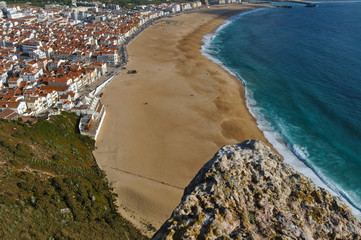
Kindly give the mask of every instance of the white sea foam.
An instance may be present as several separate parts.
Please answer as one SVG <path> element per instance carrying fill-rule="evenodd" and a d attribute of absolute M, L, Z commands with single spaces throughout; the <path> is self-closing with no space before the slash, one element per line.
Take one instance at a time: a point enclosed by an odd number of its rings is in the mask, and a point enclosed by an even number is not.
<path fill-rule="evenodd" d="M 277 132 L 273 130 L 269 131 L 270 127 L 267 126 L 271 125 L 265 120 L 260 119 L 258 114 L 254 114 L 253 108 L 249 108 L 253 116 L 257 119 L 257 123 L 259 128 L 264 134 L 266 138 L 273 146 L 283 157 L 285 162 L 290 165 L 299 172 L 305 176 L 311 179 L 316 185 L 325 189 L 330 192 L 330 193 L 343 199 L 343 200 L 351 209 L 354 214 L 358 220 L 361 220 L 361 212 L 357 208 L 353 206 L 350 200 L 350 196 L 341 190 L 341 188 L 339 187 L 324 175 L 320 173 L 317 169 L 307 166 L 303 161 L 307 161 L 310 155 L 308 152 L 306 147 L 300 146 L 295 144 L 291 147 L 287 147 L 286 143 L 283 140 L 281 135 Z"/>
<path fill-rule="evenodd" d="M 264 10 L 265 9 L 258 9 L 248 12 L 242 13 L 227 20 L 213 33 L 205 35 L 202 41 L 201 53 L 213 62 L 219 65 L 231 74 L 239 78 L 240 80 L 245 86 L 246 104 L 250 113 L 256 118 L 258 128 L 264 133 L 266 138 L 283 157 L 288 164 L 304 175 L 312 180 L 316 185 L 325 189 L 330 192 L 330 193 L 343 199 L 351 209 L 356 218 L 361 221 L 361 211 L 354 206 L 350 200 L 350 196 L 344 192 L 335 184 L 316 169 L 306 165 L 305 163 L 309 158 L 309 154 L 306 147 L 297 145 L 289 146 L 284 142 L 280 133 L 276 131 L 274 127 L 269 123 L 261 113 L 261 109 L 257 106 L 257 102 L 253 97 L 253 93 L 247 88 L 247 84 L 244 79 L 222 63 L 220 60 L 214 57 L 217 53 L 216 49 L 212 49 L 211 43 L 220 31 L 234 21 L 237 20 L 243 16 L 252 12 Z M 284 128 L 282 132 L 287 132 L 286 126 L 283 125 Z"/>

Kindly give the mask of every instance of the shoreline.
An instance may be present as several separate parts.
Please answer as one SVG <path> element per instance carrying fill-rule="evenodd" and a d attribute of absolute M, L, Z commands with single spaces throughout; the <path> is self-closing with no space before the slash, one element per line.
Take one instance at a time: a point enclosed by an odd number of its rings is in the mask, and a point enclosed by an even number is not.
<path fill-rule="evenodd" d="M 169 216 L 180 201 L 184 189 L 203 165 L 223 145 L 241 142 L 246 139 L 256 138 L 268 143 L 262 132 L 258 129 L 256 121 L 247 110 L 244 87 L 240 81 L 221 67 L 202 55 L 200 51 L 204 35 L 214 32 L 227 19 L 240 13 L 256 9 L 263 6 L 231 5 L 197 10 L 181 15 L 163 19 L 148 28 L 128 45 L 129 61 L 126 69 L 136 69 L 138 73 L 134 75 L 127 75 L 124 70 L 106 86 L 103 101 L 107 108 L 107 115 L 97 141 L 94 154 L 101 169 L 105 171 L 112 187 L 118 195 L 117 202 L 121 215 L 128 219 L 146 235 L 151 236 Z"/>
<path fill-rule="evenodd" d="M 307 165 L 301 157 L 295 152 L 287 147 L 287 145 L 280 136 L 277 136 L 279 133 L 268 130 L 270 127 L 267 122 L 262 119 L 257 118 L 257 113 L 253 110 L 251 105 L 247 96 L 247 88 L 244 86 L 245 90 L 246 102 L 248 110 L 256 120 L 258 128 L 262 131 L 267 140 L 267 143 L 272 144 L 271 149 L 283 158 L 285 162 L 294 168 L 298 172 L 311 179 L 314 184 L 319 187 L 323 188 L 328 191 L 332 195 L 341 198 L 343 203 L 345 203 L 351 210 L 354 216 L 361 222 L 361 213 L 360 209 L 356 206 L 351 201 L 345 193 L 340 189 L 333 189 L 331 183 L 327 181 L 327 177 L 324 176 L 311 167 Z M 244 80 L 225 66 L 221 61 L 211 55 L 207 51 L 206 41 L 202 46 L 202 54 L 213 62 L 217 64 L 232 75 L 236 77 L 244 85 Z M 250 11 L 245 12 L 232 17 L 223 24 L 218 27 L 214 32 L 206 35 L 205 37 L 210 38 L 217 34 L 217 32 L 227 25 L 236 18 L 241 17 L 246 14 L 256 11 L 264 9 L 265 8 L 261 8 Z M 338 2 L 338 0 L 333 1 L 329 1 L 325 0 L 319 2 Z"/>

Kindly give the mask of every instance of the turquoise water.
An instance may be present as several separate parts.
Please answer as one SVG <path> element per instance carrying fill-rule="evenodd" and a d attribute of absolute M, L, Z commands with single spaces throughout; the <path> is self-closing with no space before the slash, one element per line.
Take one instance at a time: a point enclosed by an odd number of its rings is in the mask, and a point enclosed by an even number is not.
<path fill-rule="evenodd" d="M 281 8 L 263 9 L 246 13 L 232 19 L 220 28 L 215 35 L 206 36 L 202 52 L 240 78 L 246 86 L 248 108 L 257 119 L 260 128 L 279 151 L 300 171 L 311 177 L 322 186 L 326 185 L 350 204 L 356 214 L 360 214 L 361 202 L 361 71 L 361 2 L 323 2 L 313 9 L 296 4 L 291 9 Z"/>

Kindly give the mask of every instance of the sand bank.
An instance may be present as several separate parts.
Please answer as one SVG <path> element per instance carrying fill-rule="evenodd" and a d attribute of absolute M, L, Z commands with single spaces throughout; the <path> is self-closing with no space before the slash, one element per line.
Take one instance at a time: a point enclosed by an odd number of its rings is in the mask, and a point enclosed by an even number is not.
<path fill-rule="evenodd" d="M 179 203 L 184 189 L 199 170 L 223 145 L 241 142 L 246 139 L 259 139 L 266 142 L 265 138 L 246 107 L 243 87 L 238 80 L 217 65 L 201 55 L 200 49 L 203 36 L 214 31 L 228 17 L 253 8 L 243 5 L 238 5 L 198 10 L 191 13 L 164 19 L 146 30 L 128 46 L 130 61 L 125 67 L 137 70 L 137 74 L 129 75 L 124 71 L 107 86 L 102 100 L 107 108 L 107 114 L 96 144 L 95 156 L 99 165 L 106 173 L 110 182 L 118 196 L 119 212 L 147 234 L 152 234 L 151 227 L 159 228 Z"/>

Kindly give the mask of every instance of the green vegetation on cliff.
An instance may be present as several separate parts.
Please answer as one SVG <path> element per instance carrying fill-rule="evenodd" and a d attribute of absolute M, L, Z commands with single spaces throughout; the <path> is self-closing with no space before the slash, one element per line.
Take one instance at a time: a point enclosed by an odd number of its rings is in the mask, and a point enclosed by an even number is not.
<path fill-rule="evenodd" d="M 94 146 L 94 140 L 79 134 L 77 130 L 78 117 L 74 114 L 64 113 L 58 116 L 53 116 L 50 120 L 40 119 L 34 124 L 17 121 L 0 120 L 0 239 L 145 239 L 138 231 L 117 213 L 114 199 L 104 175 L 98 167 L 92 154 Z"/>

